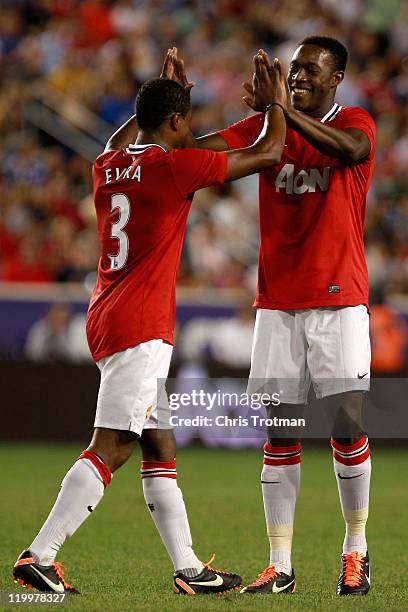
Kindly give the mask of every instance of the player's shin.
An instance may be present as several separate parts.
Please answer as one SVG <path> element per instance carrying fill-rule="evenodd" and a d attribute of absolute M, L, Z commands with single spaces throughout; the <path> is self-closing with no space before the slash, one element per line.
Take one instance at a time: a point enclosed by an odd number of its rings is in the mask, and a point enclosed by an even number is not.
<path fill-rule="evenodd" d="M 346 524 L 346 532 L 343 545 L 343 553 L 359 552 L 365 555 L 367 551 L 367 545 L 365 533 L 369 504 L 369 493 L 371 470 L 370 449 L 367 436 L 363 436 L 355 443 L 351 445 L 341 444 L 332 438 L 331 443 L 333 450 L 333 460 L 343 516 Z"/>
<path fill-rule="evenodd" d="M 263 469 L 261 475 L 262 490 L 268 538 L 270 543 L 270 565 L 274 565 L 277 571 L 290 575 L 292 571 L 291 554 L 294 516 L 297 496 L 299 491 L 300 479 L 300 462 L 301 444 L 283 447 L 272 446 L 266 442 L 264 449 Z"/>
<path fill-rule="evenodd" d="M 176 571 L 182 571 L 185 576 L 192 577 L 197 575 L 203 570 L 204 566 L 194 553 L 192 546 L 192 542 L 188 518 L 182 493 L 177 483 L 176 461 L 141 461 L 141 474 L 144 496 L 151 515 Z"/>
<path fill-rule="evenodd" d="M 103 496 L 104 490 L 111 480 L 112 475 L 109 469 L 99 456 L 89 451 L 84 451 L 63 479 L 58 497 L 49 515 L 40 531 L 30 546 L 30 550 L 37 563 L 44 565 L 51 565 L 55 558 L 60 548 L 67 538 L 71 537 L 80 526 L 93 511 Z"/>

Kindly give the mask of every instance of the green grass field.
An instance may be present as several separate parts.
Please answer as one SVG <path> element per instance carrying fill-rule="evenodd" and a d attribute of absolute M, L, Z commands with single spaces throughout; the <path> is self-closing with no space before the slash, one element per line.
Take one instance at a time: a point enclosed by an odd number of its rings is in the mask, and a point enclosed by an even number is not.
<path fill-rule="evenodd" d="M 75 611 L 190 610 L 266 610 L 273 606 L 281 610 L 364 610 L 371 611 L 408 610 L 406 572 L 408 490 L 406 483 L 408 451 L 398 449 L 378 450 L 372 453 L 373 467 L 371 510 L 368 532 L 372 569 L 372 590 L 366 598 L 338 598 L 333 594 L 338 576 L 343 528 L 329 449 L 306 449 L 303 454 L 301 492 L 297 507 L 293 561 L 297 576 L 297 593 L 291 596 L 243 596 L 237 592 L 220 596 L 183 597 L 174 595 L 171 590 L 172 568 L 144 504 L 139 476 L 139 463 L 136 455 L 116 474 L 101 504 L 71 540 L 66 543 L 58 559 L 65 565 L 67 579 L 82 591 L 81 597 L 71 599 L 63 608 Z M 256 451 L 236 451 L 194 448 L 179 451 L 178 460 L 179 481 L 187 504 L 196 552 L 206 562 L 214 551 L 218 555 L 214 567 L 240 572 L 246 582 L 251 581 L 267 564 L 267 545 L 259 480 L 261 453 Z M 0 590 L 26 592 L 11 581 L 11 567 L 18 553 L 30 543 L 46 516 L 54 500 L 63 476 L 81 449 L 80 446 L 0 445 L 2 473 L 1 515 L 1 557 Z"/>

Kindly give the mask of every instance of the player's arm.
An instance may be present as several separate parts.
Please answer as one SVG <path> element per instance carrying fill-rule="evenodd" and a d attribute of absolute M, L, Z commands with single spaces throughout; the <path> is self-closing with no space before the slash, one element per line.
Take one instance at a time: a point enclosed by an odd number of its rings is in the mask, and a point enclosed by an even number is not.
<path fill-rule="evenodd" d="M 107 152 L 113 150 L 117 151 L 123 149 L 129 145 L 130 143 L 134 143 L 137 137 L 138 132 L 138 128 L 135 114 L 130 119 L 125 122 L 109 139 L 105 147 L 104 152 Z"/>
<path fill-rule="evenodd" d="M 275 105 L 265 113 L 264 127 L 260 135 L 253 145 L 242 149 L 227 151 L 227 171 L 225 181 L 231 181 L 260 171 L 266 168 L 277 164 L 280 162 L 285 140 L 286 126 L 284 114 L 281 106 Z"/>
<path fill-rule="evenodd" d="M 285 142 L 286 130 L 285 112 L 287 105 L 287 98 L 285 78 L 279 61 L 276 58 L 273 64 L 268 70 L 260 51 L 254 58 L 253 92 L 259 104 L 263 104 L 263 109 L 268 109 L 265 115 L 264 125 L 261 133 L 257 139 L 251 146 L 241 149 L 232 150 L 227 152 L 227 168 L 226 181 L 233 180 L 259 171 L 269 166 L 277 165 L 280 161 Z"/>
<path fill-rule="evenodd" d="M 221 135 L 217 133 L 213 133 L 199 137 L 195 137 L 190 131 L 189 139 L 186 145 L 186 148 L 205 149 L 216 152 L 221 152 L 229 150 L 228 144 Z"/>
<path fill-rule="evenodd" d="M 227 143 L 221 135 L 217 133 L 213 133 L 199 137 L 195 137 L 192 133 L 191 135 L 191 144 L 189 144 L 189 148 L 197 148 L 206 149 L 217 152 L 228 151 L 229 148 Z"/>
<path fill-rule="evenodd" d="M 354 128 L 337 129 L 316 120 L 296 110 L 292 107 L 289 107 L 286 113 L 287 123 L 323 154 L 345 160 L 350 163 L 360 162 L 369 155 L 371 147 L 370 141 L 367 135 L 364 131 Z"/>

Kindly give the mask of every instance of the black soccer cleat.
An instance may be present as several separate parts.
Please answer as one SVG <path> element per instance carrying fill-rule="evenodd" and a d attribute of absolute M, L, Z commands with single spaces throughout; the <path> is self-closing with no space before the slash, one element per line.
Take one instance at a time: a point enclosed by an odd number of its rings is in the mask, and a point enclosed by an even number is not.
<path fill-rule="evenodd" d="M 26 588 L 34 588 L 40 591 L 45 592 L 72 594 L 81 594 L 78 590 L 74 588 L 65 581 L 62 567 L 60 563 L 54 561 L 51 566 L 43 566 L 35 562 L 33 558 L 30 550 L 26 550 L 21 553 L 16 562 L 13 569 L 13 578 L 15 582 Z"/>
<path fill-rule="evenodd" d="M 214 558 L 214 554 L 210 561 L 204 565 L 202 572 L 198 575 L 194 577 L 188 577 L 180 571 L 174 573 L 173 580 L 173 589 L 176 594 L 190 595 L 214 593 L 223 593 L 239 587 L 242 583 L 242 579 L 239 575 L 214 569 L 210 565 Z"/>
<path fill-rule="evenodd" d="M 369 557 L 368 550 L 365 557 L 362 553 L 354 552 L 342 555 L 342 570 L 339 579 L 336 591 L 337 595 L 357 595 L 361 596 L 367 594 L 370 588 L 370 572 Z"/>
<path fill-rule="evenodd" d="M 240 592 L 243 594 L 249 593 L 250 594 L 265 594 L 294 593 L 296 589 L 296 582 L 293 568 L 291 575 L 276 570 L 274 565 L 271 565 L 258 575 L 257 579 L 251 584 L 243 588 Z"/>

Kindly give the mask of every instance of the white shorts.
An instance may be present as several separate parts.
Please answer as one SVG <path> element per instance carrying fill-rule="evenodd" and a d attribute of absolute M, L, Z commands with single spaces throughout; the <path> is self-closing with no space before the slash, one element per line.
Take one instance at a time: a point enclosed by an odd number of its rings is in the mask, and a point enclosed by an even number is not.
<path fill-rule="evenodd" d="M 365 305 L 348 307 L 308 309 L 294 311 L 258 309 L 256 317 L 248 392 L 253 394 L 263 388 L 268 393 L 280 393 L 280 403 L 301 404 L 306 403 L 311 381 L 317 398 L 354 390 L 369 390 L 369 384 L 371 355 L 369 333 L 369 316 Z"/>
<path fill-rule="evenodd" d="M 136 346 L 101 359 L 97 364 L 101 372 L 101 378 L 94 427 L 98 427 L 131 431 L 141 436 L 143 429 L 163 428 L 169 430 L 168 419 L 168 404 L 164 384 L 168 374 L 173 347 L 169 344 L 160 339 L 154 339 Z"/>

